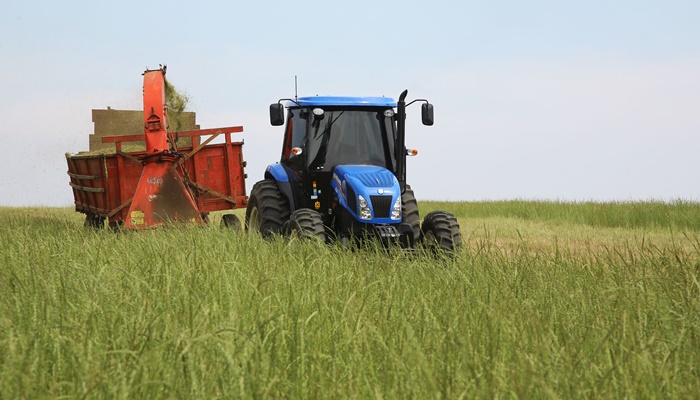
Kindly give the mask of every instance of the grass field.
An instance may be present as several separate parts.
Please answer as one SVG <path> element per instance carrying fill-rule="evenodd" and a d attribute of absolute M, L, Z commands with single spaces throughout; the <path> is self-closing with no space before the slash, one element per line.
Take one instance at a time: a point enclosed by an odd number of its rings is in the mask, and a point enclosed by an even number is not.
<path fill-rule="evenodd" d="M 82 229 L 82 216 L 69 209 L 0 208 L 0 399 L 75 398 L 379 398 L 383 399 L 536 398 L 697 398 L 700 388 L 700 204 L 683 202 L 614 204 L 515 202 L 421 203 L 421 215 L 438 208 L 452 211 L 460 221 L 465 247 L 455 258 L 411 257 L 368 249 L 354 252 L 292 240 L 264 241 L 257 236 L 220 229 L 215 215 L 211 226 L 124 233 L 98 232 Z"/>

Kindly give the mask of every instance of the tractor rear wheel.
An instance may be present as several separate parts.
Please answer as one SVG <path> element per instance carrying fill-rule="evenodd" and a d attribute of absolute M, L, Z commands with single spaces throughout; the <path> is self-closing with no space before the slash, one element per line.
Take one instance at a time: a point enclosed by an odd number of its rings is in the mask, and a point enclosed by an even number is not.
<path fill-rule="evenodd" d="M 421 235 L 420 220 L 417 202 L 413 192 L 409 185 L 406 185 L 406 189 L 402 196 L 402 221 L 409 224 L 412 227 L 414 243 L 419 243 L 421 239 Z"/>
<path fill-rule="evenodd" d="M 301 208 L 291 213 L 286 229 L 290 235 L 296 235 L 305 239 L 317 239 L 322 242 L 326 242 L 327 237 L 321 214 L 314 210 L 305 208 Z"/>
<path fill-rule="evenodd" d="M 256 183 L 252 189 L 248 202 L 245 218 L 245 231 L 257 231 L 264 237 L 269 237 L 276 234 L 280 234 L 282 226 L 289 218 L 290 213 L 288 201 L 278 187 L 275 181 L 271 179 L 266 179 Z"/>
<path fill-rule="evenodd" d="M 434 211 L 425 216 L 422 226 L 422 230 L 424 237 L 423 242 L 426 247 L 436 253 L 440 252 L 455 253 L 461 248 L 462 242 L 459 225 L 457 220 L 451 213 L 443 211 Z"/>

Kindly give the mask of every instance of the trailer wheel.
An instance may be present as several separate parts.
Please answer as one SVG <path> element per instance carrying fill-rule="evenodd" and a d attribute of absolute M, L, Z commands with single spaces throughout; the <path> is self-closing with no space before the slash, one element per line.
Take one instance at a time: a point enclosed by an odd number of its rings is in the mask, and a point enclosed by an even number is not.
<path fill-rule="evenodd" d="M 121 231 L 123 227 L 124 222 L 122 221 L 116 221 L 112 222 L 109 222 L 109 229 L 116 233 Z"/>
<path fill-rule="evenodd" d="M 98 214 L 92 213 L 87 213 L 86 218 L 84 223 L 84 227 L 89 229 L 100 230 L 104 228 L 105 217 Z"/>
<path fill-rule="evenodd" d="M 402 196 L 402 221 L 409 224 L 412 227 L 414 243 L 420 243 L 421 237 L 420 219 L 417 202 L 413 192 L 409 185 L 406 185 L 406 189 Z"/>
<path fill-rule="evenodd" d="M 280 234 L 282 226 L 289 218 L 290 212 L 288 201 L 279 189 L 275 181 L 271 179 L 266 179 L 256 183 L 251 191 L 246 211 L 245 222 L 245 231 L 256 231 L 261 233 L 263 237 L 268 237 L 276 234 Z"/>
<path fill-rule="evenodd" d="M 451 213 L 443 211 L 434 211 L 425 216 L 422 226 L 422 231 L 424 236 L 423 241 L 424 245 L 435 253 L 441 252 L 454 253 L 458 252 L 462 245 L 462 241 L 458 221 Z"/>
<path fill-rule="evenodd" d="M 242 226 L 240 219 L 234 214 L 226 214 L 222 216 L 221 225 L 221 227 L 224 228 L 231 229 L 239 231 L 241 230 L 241 224 Z"/>
<path fill-rule="evenodd" d="M 285 224 L 286 228 L 288 234 L 297 236 L 306 239 L 317 239 L 322 242 L 326 242 L 327 237 L 321 214 L 317 211 L 305 208 L 301 208 L 291 213 L 288 223 Z"/>

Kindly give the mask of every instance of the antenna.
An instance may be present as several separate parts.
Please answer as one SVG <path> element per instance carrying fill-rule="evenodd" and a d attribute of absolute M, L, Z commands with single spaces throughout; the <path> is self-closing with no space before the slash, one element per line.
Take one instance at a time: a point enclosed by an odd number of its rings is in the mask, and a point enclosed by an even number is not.
<path fill-rule="evenodd" d="M 295 74 L 295 101 L 298 101 L 298 96 L 297 81 L 297 77 Z"/>

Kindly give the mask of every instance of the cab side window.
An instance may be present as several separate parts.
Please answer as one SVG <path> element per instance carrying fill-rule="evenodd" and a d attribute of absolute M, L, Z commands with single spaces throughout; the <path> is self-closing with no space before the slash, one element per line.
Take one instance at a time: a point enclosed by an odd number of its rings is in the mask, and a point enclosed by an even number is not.
<path fill-rule="evenodd" d="M 287 122 L 287 126 L 285 132 L 285 136 L 283 144 L 282 157 L 281 162 L 286 162 L 290 159 L 291 155 L 291 150 L 293 147 L 292 143 L 293 141 L 293 119 L 289 118 Z"/>
<path fill-rule="evenodd" d="M 298 109 L 290 109 L 289 116 L 287 123 L 282 154 L 282 163 L 290 166 L 293 165 L 300 169 L 303 165 L 301 161 L 304 155 L 293 155 L 291 151 L 294 147 L 304 148 L 304 138 L 306 130 L 306 118 L 302 117 L 302 110 Z"/>

